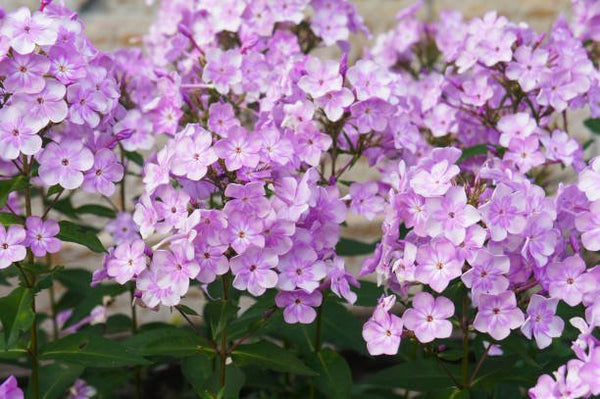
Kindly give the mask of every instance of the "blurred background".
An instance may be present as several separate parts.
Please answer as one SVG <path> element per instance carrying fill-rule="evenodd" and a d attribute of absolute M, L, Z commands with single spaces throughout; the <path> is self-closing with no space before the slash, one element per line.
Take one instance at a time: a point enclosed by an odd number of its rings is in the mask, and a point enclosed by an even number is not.
<path fill-rule="evenodd" d="M 157 6 L 146 6 L 146 0 L 64 0 L 65 4 L 78 12 L 87 25 L 86 32 L 98 48 L 107 50 L 126 45 L 135 45 L 146 31 L 156 15 Z M 488 10 L 496 10 L 513 21 L 524 21 L 539 31 L 546 31 L 558 14 L 568 15 L 570 0 L 425 0 L 426 7 L 422 11 L 422 18 L 444 9 L 455 9 L 463 12 L 466 17 L 483 15 Z M 412 4 L 416 0 L 350 0 L 356 4 L 367 25 L 374 35 L 393 28 L 396 13 L 402 8 Z M 8 10 L 25 5 L 33 8 L 39 4 L 39 0 L 0 0 L 0 5 Z"/>

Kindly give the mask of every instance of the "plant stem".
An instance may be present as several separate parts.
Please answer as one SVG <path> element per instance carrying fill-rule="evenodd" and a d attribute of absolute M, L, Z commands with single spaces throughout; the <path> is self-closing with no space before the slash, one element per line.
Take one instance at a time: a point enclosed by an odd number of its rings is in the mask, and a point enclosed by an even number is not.
<path fill-rule="evenodd" d="M 319 352 L 321 348 L 321 340 L 322 318 L 322 309 L 323 305 L 322 304 L 318 307 L 317 312 L 317 317 L 316 322 L 317 322 L 316 326 L 315 339 L 314 347 L 315 353 Z"/>
<path fill-rule="evenodd" d="M 53 340 L 55 341 L 58 339 L 59 335 L 58 320 L 57 322 L 56 301 L 54 287 L 54 282 L 52 281 L 49 288 L 49 296 L 51 308 L 51 313 L 53 332 Z M 52 262 L 52 257 L 50 253 L 46 253 L 46 263 L 49 269 L 51 268 Z"/>
<path fill-rule="evenodd" d="M 492 346 L 492 343 L 489 343 L 487 347 L 482 356 L 477 364 L 475 369 L 473 373 L 470 378 L 469 385 L 470 386 L 473 382 L 479 371 L 483 363 L 487 357 Z"/>
<path fill-rule="evenodd" d="M 220 357 L 219 385 L 221 389 L 225 386 L 226 380 L 226 362 L 228 354 L 227 351 L 227 331 L 226 318 L 222 318 L 225 324 L 221 333 L 221 345 L 219 353 Z M 224 312 L 227 305 L 228 297 L 228 292 L 229 288 L 228 283 L 227 274 L 222 276 L 223 300 L 224 301 L 223 308 Z"/>
<path fill-rule="evenodd" d="M 38 399 L 40 395 L 39 388 L 39 373 L 38 350 L 37 319 L 35 295 L 33 295 L 31 306 L 34 316 L 30 329 L 31 333 L 29 351 L 32 365 L 30 387 L 31 385 L 31 395 L 33 399 Z M 30 166 L 26 155 L 23 155 L 22 161 L 23 163 L 23 171 L 27 180 L 27 184 L 25 186 L 25 207 L 26 217 L 32 216 L 31 195 L 29 183 L 30 170 Z M 27 260 L 30 265 L 34 265 L 34 255 L 28 247 L 27 252 Z M 30 289 L 34 287 L 36 282 L 36 276 L 32 272 L 31 277 Z"/>
<path fill-rule="evenodd" d="M 463 339 L 462 343 L 463 351 L 461 362 L 461 372 L 462 382 L 463 388 L 467 388 L 469 385 L 468 361 L 469 351 L 468 322 L 468 298 L 465 293 L 462 300 L 462 321 L 461 326 L 463 334 Z"/>

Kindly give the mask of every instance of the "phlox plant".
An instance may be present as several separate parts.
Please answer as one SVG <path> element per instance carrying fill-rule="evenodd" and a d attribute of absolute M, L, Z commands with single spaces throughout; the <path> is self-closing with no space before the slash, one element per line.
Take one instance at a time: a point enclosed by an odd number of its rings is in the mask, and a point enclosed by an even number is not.
<path fill-rule="evenodd" d="M 545 34 L 491 12 L 468 21 L 454 11 L 442 12 L 437 21 L 419 21 L 420 2 L 398 13 L 396 28 L 375 38 L 358 59 L 351 59 L 350 35 L 371 36 L 353 4 L 346 0 L 165 0 L 141 47 L 101 52 L 86 38 L 82 21 L 60 2 L 42 1 L 38 10 L 23 8 L 0 12 L 0 249 L 2 362 L 30 372 L 9 376 L 0 387 L 1 398 L 176 397 L 236 398 L 304 397 L 482 397 L 576 398 L 600 395 L 600 348 L 596 329 L 600 322 L 600 270 L 595 261 L 600 245 L 600 157 L 594 158 L 594 140 L 581 141 L 582 132 L 600 133 L 600 3 L 593 0 L 574 0 L 572 21 L 560 17 Z M 348 233 L 359 219 L 382 226 L 377 241 Z M 357 255 L 364 261 L 356 274 L 349 266 Z M 157 312 L 169 322 L 144 322 Z M 574 111 L 590 116 L 579 127 Z M 375 180 L 356 179 L 368 169 Z M 329 58 L 314 49 L 329 48 Z"/>

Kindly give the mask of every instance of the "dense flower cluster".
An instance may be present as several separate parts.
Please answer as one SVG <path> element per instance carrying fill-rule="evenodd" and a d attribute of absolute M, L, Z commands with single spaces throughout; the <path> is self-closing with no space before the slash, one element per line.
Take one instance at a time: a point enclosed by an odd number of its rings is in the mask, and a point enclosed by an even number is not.
<path fill-rule="evenodd" d="M 590 332 L 598 325 L 600 268 L 586 265 L 587 252 L 600 250 L 600 222 L 597 216 L 600 196 L 600 159 L 594 158 L 586 167 L 582 145 L 568 133 L 568 111 L 588 105 L 594 118 L 600 115 L 598 96 L 600 76 L 580 39 L 594 39 L 598 9 L 587 2 L 576 2 L 576 23 L 572 29 L 563 18 L 558 20 L 547 35 L 540 35 L 524 24 L 514 24 L 492 12 L 467 22 L 456 12 L 444 12 L 436 24 L 416 23 L 416 6 L 398 15 L 398 28 L 379 37 L 370 57 L 380 65 L 386 65 L 391 81 L 393 103 L 378 106 L 379 120 L 388 120 L 386 145 L 368 154 L 383 174 L 380 190 L 386 200 L 383 236 L 374 256 L 366 261 L 361 274 L 375 273 L 395 293 L 383 299 L 362 332 L 371 354 L 396 354 L 403 332 L 411 331 L 422 344 L 452 335 L 452 325 L 447 319 L 456 313 L 452 302 L 444 295 L 456 295 L 461 286 L 468 288 L 468 304 L 476 309 L 474 319 L 458 322 L 465 334 L 471 323 L 474 329 L 500 342 L 517 329 L 543 349 L 562 333 L 565 322 L 555 314 L 560 300 L 571 306 L 586 306 L 586 321 L 580 318 L 571 321 L 583 331 L 576 343 L 578 359 L 559 370 L 556 382 L 546 375 L 530 393 L 537 398 L 559 397 L 564 387 L 578 397 L 599 393 L 597 341 Z M 580 174 L 577 183 L 559 185 L 552 196 L 546 178 L 555 163 Z M 407 307 L 401 319 L 390 311 L 398 295 Z M 423 291 L 413 296 L 416 285 L 436 295 Z M 468 309 L 462 309 L 462 321 L 467 316 Z"/>
<path fill-rule="evenodd" d="M 120 95 L 118 84 L 113 75 L 113 64 L 109 57 L 95 49 L 82 32 L 83 25 L 72 12 L 61 6 L 49 5 L 41 11 L 30 12 L 26 7 L 4 15 L 0 20 L 0 76 L 2 80 L 0 108 L 0 166 L 7 179 L 22 174 L 33 175 L 31 182 L 59 196 L 66 190 L 81 188 L 85 191 L 110 196 L 115 191 L 115 183 L 123 177 L 123 168 L 113 151 L 121 137 L 115 133 L 114 126 L 123 108 L 117 103 Z M 25 226 L 13 225 L 8 228 L 0 225 L 0 269 L 25 259 L 27 247 L 37 257 L 60 251 L 61 243 L 56 237 L 59 232 L 58 221 L 46 218 L 47 213 L 32 216 L 30 210 L 21 209 L 15 191 L 2 211 L 27 215 Z"/>

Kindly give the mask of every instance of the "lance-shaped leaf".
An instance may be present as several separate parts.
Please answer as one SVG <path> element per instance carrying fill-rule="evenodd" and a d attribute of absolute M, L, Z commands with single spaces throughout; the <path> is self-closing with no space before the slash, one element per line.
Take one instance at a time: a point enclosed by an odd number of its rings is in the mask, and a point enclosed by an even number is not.
<path fill-rule="evenodd" d="M 295 356 L 291 352 L 272 343 L 265 341 L 247 345 L 242 345 L 232 352 L 232 356 L 234 363 L 241 366 L 252 365 L 280 372 L 284 372 L 302 375 L 316 375 L 316 373 Z"/>
<path fill-rule="evenodd" d="M 23 287 L 18 287 L 5 297 L 0 298 L 0 319 L 2 323 L 5 336 L 6 348 L 12 347 L 19 337 L 19 332 L 30 328 L 35 316 L 31 306 L 33 298 L 32 291 Z"/>
<path fill-rule="evenodd" d="M 60 240 L 80 244 L 97 253 L 101 253 L 106 252 L 105 248 L 98 238 L 95 231 L 93 229 L 67 221 L 59 221 L 60 231 L 57 236 Z"/>

